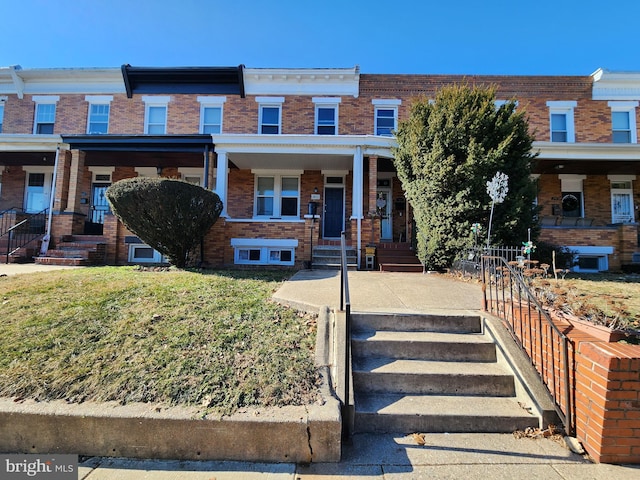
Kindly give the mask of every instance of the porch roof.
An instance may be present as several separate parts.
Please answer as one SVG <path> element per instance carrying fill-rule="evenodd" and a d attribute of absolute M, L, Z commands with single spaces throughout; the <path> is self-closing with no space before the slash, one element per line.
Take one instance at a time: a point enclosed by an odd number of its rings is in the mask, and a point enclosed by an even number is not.
<path fill-rule="evenodd" d="M 119 151 L 142 152 L 185 152 L 203 153 L 207 147 L 213 148 L 212 136 L 207 134 L 185 135 L 125 135 L 102 134 L 98 135 L 61 135 L 63 142 L 69 144 L 70 148 L 86 151 L 103 151 L 110 152 Z"/>
<path fill-rule="evenodd" d="M 533 152 L 538 154 L 534 161 L 533 172 L 539 174 L 575 174 L 598 175 L 617 174 L 640 175 L 640 144 L 609 144 L 534 142 L 533 147 Z"/>

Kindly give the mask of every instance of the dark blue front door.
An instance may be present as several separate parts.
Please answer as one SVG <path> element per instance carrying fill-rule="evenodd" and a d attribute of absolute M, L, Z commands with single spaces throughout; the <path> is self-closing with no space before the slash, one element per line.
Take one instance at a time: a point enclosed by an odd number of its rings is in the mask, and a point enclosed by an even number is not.
<path fill-rule="evenodd" d="M 343 205 L 344 190 L 342 187 L 338 188 L 331 188 L 327 187 L 325 190 L 325 199 L 323 225 L 323 238 L 339 238 L 344 226 L 344 203 Z"/>

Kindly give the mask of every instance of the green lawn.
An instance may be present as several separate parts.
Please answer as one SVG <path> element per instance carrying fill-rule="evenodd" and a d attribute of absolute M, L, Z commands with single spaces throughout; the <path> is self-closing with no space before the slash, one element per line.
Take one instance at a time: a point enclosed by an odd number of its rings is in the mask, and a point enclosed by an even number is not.
<path fill-rule="evenodd" d="M 41 273 L 0 278 L 0 396 L 41 400 L 62 399 L 72 402 L 92 401 L 151 402 L 169 405 L 196 405 L 207 411 L 228 414 L 242 407 L 309 404 L 317 399 L 318 374 L 313 364 L 317 319 L 273 303 L 269 298 L 290 273 L 223 271 L 205 273 L 173 270 L 154 272 L 131 267 L 97 267 L 92 268 Z"/>

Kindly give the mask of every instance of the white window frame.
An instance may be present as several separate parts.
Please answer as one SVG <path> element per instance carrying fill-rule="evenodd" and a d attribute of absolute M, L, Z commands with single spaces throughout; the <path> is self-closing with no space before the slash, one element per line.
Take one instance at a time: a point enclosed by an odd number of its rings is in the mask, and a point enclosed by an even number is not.
<path fill-rule="evenodd" d="M 561 174 L 557 176 L 561 182 L 561 196 L 564 197 L 565 193 L 572 192 L 579 192 L 581 195 L 580 204 L 579 206 L 580 210 L 579 215 L 575 218 L 584 218 L 585 214 L 584 205 L 585 200 L 584 195 L 584 180 L 587 178 L 586 175 L 570 174 Z"/>
<path fill-rule="evenodd" d="M 143 264 L 149 263 L 152 264 L 164 264 L 169 263 L 166 257 L 156 250 L 149 246 L 143 243 L 135 243 L 129 244 L 128 259 L 128 263 Z M 151 249 L 153 252 L 153 256 L 150 258 L 136 258 L 135 253 L 137 249 Z"/>
<path fill-rule="evenodd" d="M 379 136 L 393 136 L 393 131 L 397 130 L 398 126 L 398 108 L 402 101 L 399 99 L 373 99 L 372 103 L 374 106 L 374 124 L 373 129 L 374 135 Z M 378 135 L 378 118 L 379 120 L 378 112 L 384 110 L 393 110 L 393 122 L 394 124 L 389 135 Z"/>
<path fill-rule="evenodd" d="M 298 243 L 298 239 L 276 239 L 254 238 L 231 238 L 231 245 L 234 249 L 234 263 L 241 265 L 264 265 L 293 266 L 295 263 L 295 253 Z M 272 253 L 281 255 L 283 251 L 289 252 L 291 256 L 290 260 L 286 261 L 272 258 Z M 251 251 L 258 254 L 258 258 L 250 260 Z M 244 252 L 247 252 L 246 259 Z"/>
<path fill-rule="evenodd" d="M 635 210 L 633 190 L 633 184 L 632 182 L 636 180 L 636 175 L 607 175 L 611 183 L 611 206 L 612 222 L 613 224 L 622 223 L 635 223 Z M 628 196 L 630 205 L 630 216 L 626 218 L 620 218 L 615 216 L 614 199 L 614 194 L 620 194 Z M 628 183 L 629 187 L 627 188 L 614 188 L 614 184 L 620 184 L 623 183 Z"/>
<path fill-rule="evenodd" d="M 613 136 L 613 112 L 624 112 L 628 114 L 630 134 L 630 139 L 629 143 L 633 144 L 637 144 L 637 134 L 636 111 L 636 107 L 638 107 L 639 103 L 638 101 L 609 101 L 608 104 L 611 110 L 612 116 L 612 138 Z M 619 142 L 623 144 L 627 142 Z"/>
<path fill-rule="evenodd" d="M 338 135 L 339 104 L 341 103 L 341 97 L 313 97 L 312 100 L 315 106 L 315 135 Z M 332 125 L 324 124 L 326 125 L 320 125 L 319 114 L 320 109 L 334 109 L 334 121 Z M 326 127 L 331 125 L 335 131 L 332 133 L 319 133 L 320 127 Z"/>
<path fill-rule="evenodd" d="M 200 104 L 200 119 L 199 132 L 204 135 L 205 123 L 205 110 L 209 108 L 220 108 L 220 115 L 219 132 L 210 134 L 219 134 L 223 133 L 224 104 L 227 100 L 227 96 L 198 96 L 197 99 Z"/>
<path fill-rule="evenodd" d="M 142 100 L 145 104 L 145 109 L 144 130 L 145 134 L 158 135 L 163 135 L 167 133 L 168 105 L 171 99 L 171 96 L 143 96 Z M 150 109 L 153 107 L 157 107 L 164 108 L 164 116 L 163 129 L 162 133 L 150 133 L 149 130 L 150 126 L 161 125 L 158 123 L 150 124 Z"/>
<path fill-rule="evenodd" d="M 110 110 L 110 105 L 113 100 L 113 96 L 99 96 L 87 95 L 84 100 L 88 102 L 87 125 L 86 134 L 92 134 L 91 130 L 92 120 L 92 106 L 106 106 L 108 110 L 107 113 L 107 125 L 106 132 L 100 132 L 95 134 L 109 134 Z"/>
<path fill-rule="evenodd" d="M 282 133 L 282 105 L 284 102 L 284 97 L 256 97 L 256 101 L 259 105 L 258 132 L 258 134 L 271 135 L 277 135 Z M 278 109 L 278 116 L 277 133 L 262 133 L 263 126 L 267 126 L 267 125 L 263 125 L 263 108 L 274 108 Z M 275 124 L 267 124 L 272 127 Z"/>
<path fill-rule="evenodd" d="M 179 167 L 178 170 L 182 180 L 201 186 L 205 183 L 203 182 L 204 176 L 204 169 L 195 167 Z M 197 179 L 198 179 L 197 183 L 191 180 Z"/>
<path fill-rule="evenodd" d="M 52 135 L 55 128 L 55 120 L 56 116 L 57 104 L 60 98 L 59 96 L 42 96 L 34 95 L 32 98 L 35 104 L 34 117 L 33 134 L 38 134 L 38 126 L 41 124 L 52 124 Z M 53 118 L 48 121 L 40 121 L 39 114 L 40 106 L 53 106 Z"/>
<path fill-rule="evenodd" d="M 577 101 L 549 101 L 545 103 L 549 109 L 549 123 L 550 141 L 555 143 L 575 143 L 575 129 L 574 110 L 577 106 Z M 566 119 L 566 141 L 564 142 L 553 142 L 552 116 L 553 115 L 564 115 Z"/>
<path fill-rule="evenodd" d="M 5 102 L 9 99 L 7 96 L 0 96 L 0 134 L 3 133 L 4 115 L 5 106 Z"/>
<path fill-rule="evenodd" d="M 610 246 L 566 246 L 566 248 L 575 253 L 574 260 L 575 264 L 571 270 L 575 272 L 590 273 L 595 273 L 608 270 L 608 255 L 613 254 L 614 248 Z M 591 258 L 597 258 L 598 262 L 598 266 L 597 269 L 590 269 L 580 268 L 578 263 L 581 256 Z"/>
<path fill-rule="evenodd" d="M 300 201 L 301 179 L 302 171 L 276 171 L 252 170 L 254 177 L 254 199 L 253 218 L 258 219 L 281 220 L 299 220 L 301 207 Z M 263 177 L 274 178 L 273 211 L 272 215 L 258 215 L 258 178 Z M 283 197 L 282 190 L 282 180 L 286 178 L 296 178 L 298 186 L 298 191 L 296 197 L 290 196 Z M 296 198 L 297 204 L 297 215 L 282 215 L 281 211 L 282 201 L 283 198 Z"/>

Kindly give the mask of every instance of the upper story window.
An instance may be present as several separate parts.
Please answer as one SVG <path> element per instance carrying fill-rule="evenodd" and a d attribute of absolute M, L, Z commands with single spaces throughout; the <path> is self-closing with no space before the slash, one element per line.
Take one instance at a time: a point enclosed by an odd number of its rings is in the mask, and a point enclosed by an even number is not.
<path fill-rule="evenodd" d="M 35 110 L 34 129 L 34 134 L 53 134 L 56 114 L 56 104 L 59 100 L 59 96 L 34 96 L 33 100 L 36 104 Z"/>
<path fill-rule="evenodd" d="M 575 142 L 574 117 L 574 109 L 578 103 L 574 101 L 548 101 L 547 106 L 549 107 L 550 121 L 550 136 L 551 142 L 566 142 L 571 143 Z"/>
<path fill-rule="evenodd" d="M 89 103 L 87 127 L 87 134 L 107 134 L 109 122 L 110 104 L 113 98 L 112 96 L 86 96 L 85 99 Z"/>
<path fill-rule="evenodd" d="M 300 177 L 297 172 L 294 174 L 289 174 L 275 175 L 271 173 L 256 173 L 255 212 L 255 217 L 284 218 L 299 218 Z"/>
<path fill-rule="evenodd" d="M 259 104 L 259 128 L 258 132 L 261 134 L 281 134 L 281 117 L 282 103 L 284 103 L 284 97 L 256 97 L 256 100 Z"/>
<path fill-rule="evenodd" d="M 0 133 L 4 132 L 3 131 L 3 126 L 4 110 L 5 98 L 0 98 Z"/>
<path fill-rule="evenodd" d="M 339 98 L 334 98 L 314 97 L 313 101 L 315 105 L 315 133 L 318 135 L 337 135 L 338 131 L 338 105 L 342 100 Z"/>
<path fill-rule="evenodd" d="M 374 106 L 374 114 L 375 122 L 374 129 L 375 135 L 382 136 L 392 136 L 394 131 L 397 129 L 398 117 L 398 107 L 401 103 L 401 100 L 397 99 L 374 99 L 372 102 Z"/>
<path fill-rule="evenodd" d="M 171 98 L 167 96 L 143 96 L 142 99 L 145 103 L 145 133 L 159 135 L 166 134 L 167 116 L 168 104 Z"/>
<path fill-rule="evenodd" d="M 207 97 L 199 96 L 198 99 L 201 105 L 200 114 L 200 133 L 207 134 L 218 134 L 222 133 L 223 104 L 226 102 L 226 97 Z"/>
<path fill-rule="evenodd" d="M 613 143 L 637 143 L 636 114 L 635 110 L 638 105 L 638 101 L 622 102 L 611 101 L 607 105 L 611 108 L 612 130 L 612 139 Z"/>

